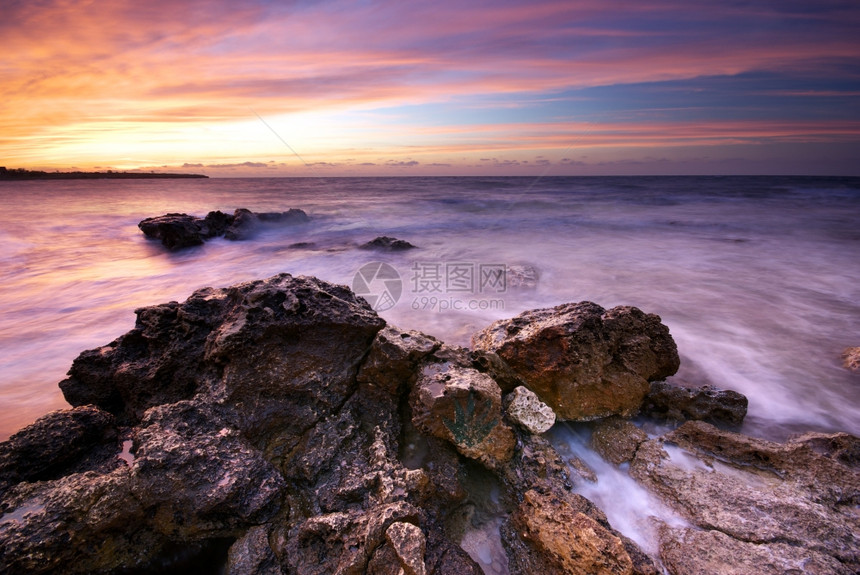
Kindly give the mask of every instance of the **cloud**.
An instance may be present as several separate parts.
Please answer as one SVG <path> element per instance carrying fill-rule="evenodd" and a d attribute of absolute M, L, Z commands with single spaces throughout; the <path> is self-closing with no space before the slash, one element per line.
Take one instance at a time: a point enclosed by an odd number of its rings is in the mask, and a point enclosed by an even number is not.
<path fill-rule="evenodd" d="M 267 163 L 259 162 L 246 161 L 241 163 L 233 163 L 211 164 L 206 165 L 207 168 L 220 169 L 247 168 L 266 168 L 270 167 Z"/>
<path fill-rule="evenodd" d="M 273 156 L 283 147 L 255 121 L 252 109 L 268 119 L 309 162 L 369 166 L 368 158 L 401 158 L 387 166 L 445 167 L 450 154 L 468 154 L 469 162 L 491 163 L 489 156 L 516 150 L 520 163 L 543 166 L 576 147 L 605 147 L 834 143 L 860 140 L 856 96 L 860 91 L 856 31 L 860 18 L 858 4 L 839 0 L 702 4 L 671 0 L 644 3 L 632 0 L 457 2 L 334 1 L 323 3 L 208 0 L 129 2 L 106 0 L 89 10 L 66 0 L 7 1 L 0 27 L 4 64 L 0 86 L 0 153 L 6 162 L 64 161 L 69 165 L 115 162 L 109 155 L 153 163 L 194 154 L 202 166 L 257 168 L 236 158 Z"/>

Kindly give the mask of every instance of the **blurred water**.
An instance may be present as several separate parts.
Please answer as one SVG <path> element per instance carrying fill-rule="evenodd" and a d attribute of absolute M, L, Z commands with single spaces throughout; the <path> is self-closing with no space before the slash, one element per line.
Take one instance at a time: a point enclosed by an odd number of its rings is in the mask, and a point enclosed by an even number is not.
<path fill-rule="evenodd" d="M 802 427 L 860 432 L 860 376 L 840 367 L 840 351 L 860 341 L 860 180 L 827 178 L 416 178 L 138 180 L 0 182 L 0 437 L 4 438 L 39 415 L 65 404 L 56 385 L 80 351 L 105 344 L 134 326 L 134 308 L 184 298 L 203 286 L 224 286 L 281 272 L 312 275 L 349 286 L 362 264 L 384 260 L 402 276 L 402 294 L 396 306 L 380 314 L 400 328 L 423 330 L 450 343 L 467 345 L 471 334 L 492 321 L 527 309 L 586 299 L 607 307 L 626 303 L 661 315 L 677 341 L 682 357 L 681 378 L 738 390 L 751 398 L 747 432 L 775 438 Z M 145 217 L 178 211 L 202 216 L 214 208 L 232 212 L 238 206 L 261 212 L 303 208 L 313 219 L 307 226 L 267 229 L 246 243 L 217 239 L 174 255 L 145 239 L 135 225 Z M 540 274 L 535 288 L 480 289 L 480 265 L 533 266 Z M 456 283 L 433 292 L 416 288 L 431 266 L 469 265 L 476 275 L 475 290 L 458 291 Z M 421 249 L 406 252 L 382 253 L 357 249 L 358 245 L 383 234 L 408 240 Z M 442 309 L 471 306 L 488 309 Z"/>

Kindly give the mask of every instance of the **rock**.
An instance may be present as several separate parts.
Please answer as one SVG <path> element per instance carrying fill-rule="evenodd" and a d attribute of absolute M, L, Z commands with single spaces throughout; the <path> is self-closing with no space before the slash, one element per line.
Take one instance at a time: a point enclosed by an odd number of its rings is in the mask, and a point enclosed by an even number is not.
<path fill-rule="evenodd" d="M 629 417 L 637 412 L 652 380 L 662 379 L 675 373 L 680 365 L 675 342 L 657 315 L 644 313 L 637 308 L 621 306 L 607 311 L 590 301 L 525 312 L 512 319 L 498 321 L 474 336 L 472 342 L 475 349 L 496 352 L 541 400 L 548 404 L 560 420 L 592 420 L 616 414 Z"/>
<path fill-rule="evenodd" d="M 470 352 L 471 365 L 480 371 L 487 374 L 495 380 L 504 394 L 510 393 L 516 388 L 520 386 L 524 386 L 524 383 L 504 361 L 495 353 L 482 350 L 474 350 Z"/>
<path fill-rule="evenodd" d="M 747 412 L 748 400 L 743 394 L 729 390 L 721 390 L 708 386 L 693 388 L 674 385 L 665 381 L 653 381 L 643 401 L 641 413 L 652 418 L 677 421 L 699 420 L 730 426 L 740 426 Z"/>
<path fill-rule="evenodd" d="M 462 455 L 479 461 L 491 468 L 496 468 L 511 457 L 515 443 L 515 437 L 510 427 L 503 421 L 501 406 L 501 391 L 495 381 L 471 367 L 464 367 L 449 362 L 437 363 L 429 362 L 424 364 L 410 397 L 413 424 L 422 432 L 451 442 Z"/>
<path fill-rule="evenodd" d="M 96 471 L 108 472 L 122 464 L 117 457 L 119 450 L 118 432 L 113 415 L 89 405 L 49 413 L 11 436 L 7 441 L 0 443 L 0 497 L 11 486 L 24 481 L 30 482 L 53 480 L 75 472 Z"/>
<path fill-rule="evenodd" d="M 283 543 L 285 547 L 276 551 L 295 571 L 307 575 L 325 575 L 333 573 L 364 573 L 376 549 L 384 543 L 387 529 L 396 522 L 418 523 L 420 515 L 419 510 L 404 502 L 375 506 L 367 511 L 336 512 L 311 517 L 293 529 Z"/>
<path fill-rule="evenodd" d="M 380 236 L 360 246 L 361 249 L 369 249 L 391 251 L 403 251 L 413 249 L 417 247 L 407 241 L 387 236 Z"/>
<path fill-rule="evenodd" d="M 506 266 L 505 273 L 505 285 L 506 289 L 536 289 L 539 278 L 539 273 L 536 267 L 529 265 L 512 265 Z"/>
<path fill-rule="evenodd" d="M 607 461 L 616 465 L 629 462 L 633 459 L 639 446 L 649 438 L 644 431 L 629 421 L 617 417 L 613 417 L 598 422 L 593 429 L 591 439 L 591 446 L 596 451 Z"/>
<path fill-rule="evenodd" d="M 160 240 L 165 247 L 171 250 L 176 250 L 203 244 L 204 238 L 198 218 L 182 213 L 169 213 L 162 216 L 147 218 L 139 222 L 138 226 L 147 238 Z"/>
<path fill-rule="evenodd" d="M 253 527 L 230 547 L 226 572 L 230 575 L 282 575 L 278 560 L 273 551 L 269 542 L 267 525 Z"/>
<path fill-rule="evenodd" d="M 135 457 L 132 467 L 132 494 L 143 506 L 154 529 L 174 540 L 198 540 L 235 535 L 271 519 L 279 510 L 286 485 L 282 476 L 241 434 L 222 420 L 211 406 L 192 401 L 183 401 L 150 409 L 135 432 Z"/>
<path fill-rule="evenodd" d="M 206 392 L 219 402 L 230 404 L 239 427 L 246 432 L 275 421 L 287 423 L 284 430 L 303 434 L 314 422 L 340 404 L 354 390 L 357 367 L 384 323 L 367 305 L 347 289 L 311 278 L 283 274 L 264 280 L 250 282 L 223 289 L 205 288 L 194 293 L 183 305 L 174 302 L 137 310 L 136 328 L 105 347 L 82 353 L 74 362 L 68 378 L 59 384 L 67 401 L 73 405 L 92 403 L 115 414 L 123 424 L 135 424 L 147 408 L 191 398 L 195 393 Z"/>
<path fill-rule="evenodd" d="M 844 368 L 854 371 L 860 370 L 860 347 L 849 347 L 844 350 L 842 355 Z"/>
<path fill-rule="evenodd" d="M 661 540 L 661 552 L 675 558 L 683 572 L 708 572 L 720 561 L 732 566 L 723 572 L 741 572 L 763 554 L 770 556 L 769 565 L 795 565 L 798 557 L 805 554 L 821 565 L 841 565 L 850 572 L 860 568 L 860 522 L 855 509 L 860 499 L 860 472 L 812 449 L 813 442 L 775 443 L 721 430 L 704 422 L 688 422 L 661 439 L 646 441 L 640 446 L 630 467 L 630 474 L 700 529 L 720 532 L 734 541 L 716 535 L 721 549 L 747 550 L 747 555 L 714 559 L 713 552 L 690 553 L 682 560 L 678 555 L 685 553 L 687 542 L 699 550 L 712 541 L 714 534 L 691 534 L 683 530 L 666 530 Z M 844 571 L 823 569 L 821 573 L 839 573 Z"/>
<path fill-rule="evenodd" d="M 3 514 L 0 519 L 0 573 L 80 573 L 109 572 L 116 569 L 146 565 L 168 543 L 164 538 L 145 527 L 146 518 L 142 506 L 132 493 L 131 472 L 125 465 L 107 474 L 94 472 L 76 473 L 51 481 L 18 484 L 7 493 L 0 505 Z"/>
<path fill-rule="evenodd" d="M 274 212 L 256 213 L 244 208 L 239 208 L 231 215 L 218 211 L 210 211 L 205 218 L 201 218 L 182 213 L 169 213 L 162 216 L 143 219 L 138 226 L 147 238 L 160 240 L 170 251 L 203 244 L 205 240 L 222 236 L 230 240 L 242 240 L 251 238 L 260 227 L 267 224 L 294 225 L 308 222 L 309 218 L 303 210 L 291 209 L 285 212 Z"/>
<path fill-rule="evenodd" d="M 540 434 L 549 430 L 555 424 L 555 415 L 551 408 L 544 403 L 532 392 L 521 385 L 515 389 L 507 397 L 506 411 L 509 418 L 532 434 Z"/>
<path fill-rule="evenodd" d="M 426 539 L 421 529 L 413 524 L 404 522 L 397 522 L 390 525 L 385 533 L 386 540 L 395 552 L 396 556 L 405 575 L 426 575 L 426 570 L 424 562 L 424 557 L 426 549 Z"/>
<path fill-rule="evenodd" d="M 439 348 L 442 344 L 434 338 L 416 331 L 405 332 L 391 326 L 387 326 L 375 336 L 369 355 L 362 364 L 358 377 L 359 383 L 379 386 L 392 394 L 396 394 L 415 377 L 417 363 Z"/>
<path fill-rule="evenodd" d="M 549 575 L 572 575 L 633 574 L 633 565 L 621 540 L 615 536 L 590 517 L 570 507 L 565 501 L 546 496 L 530 489 L 524 496 L 523 500 L 512 516 L 511 525 L 526 544 L 524 551 L 511 557 L 516 566 L 512 571 L 516 573 L 539 573 Z"/>
<path fill-rule="evenodd" d="M 763 575 L 783 575 L 789 573 L 813 573 L 817 575 L 849 575 L 856 572 L 829 555 L 779 542 L 767 543 L 757 543 L 740 541 L 716 530 L 701 530 L 689 528 L 670 528 L 664 526 L 661 530 L 661 560 L 672 575 L 698 575 L 702 573 L 716 573 L 728 575 L 745 575 L 753 573 Z"/>

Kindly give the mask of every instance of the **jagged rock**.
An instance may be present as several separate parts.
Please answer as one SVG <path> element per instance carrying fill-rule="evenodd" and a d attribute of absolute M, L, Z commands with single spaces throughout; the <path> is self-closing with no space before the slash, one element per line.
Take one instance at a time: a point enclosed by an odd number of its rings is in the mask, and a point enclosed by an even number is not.
<path fill-rule="evenodd" d="M 509 465 L 502 470 L 501 478 L 515 500 L 523 500 L 527 492 L 532 491 L 561 502 L 565 508 L 583 514 L 595 522 L 607 533 L 620 541 L 636 575 L 659 575 L 660 571 L 652 559 L 639 548 L 637 544 L 613 529 L 604 513 L 588 499 L 571 491 L 574 486 L 567 464 L 553 447 L 543 436 L 520 434 L 518 447 Z M 501 526 L 502 542 L 507 552 L 512 575 L 529 575 L 533 573 L 540 573 L 542 569 L 553 569 L 558 559 L 554 556 L 542 557 L 547 550 L 539 551 L 535 546 L 513 522 L 509 517 Z"/>
<path fill-rule="evenodd" d="M 827 555 L 851 570 L 860 569 L 860 521 L 854 509 L 860 500 L 860 473 L 837 459 L 816 453 L 809 442 L 775 443 L 720 430 L 704 422 L 688 422 L 661 439 L 646 441 L 640 446 L 630 467 L 630 474 L 680 513 L 694 525 L 707 530 L 717 530 L 738 542 L 757 545 L 759 550 L 771 554 L 774 565 L 791 565 L 800 549 L 813 556 Z M 683 531 L 667 531 L 661 541 L 661 547 L 676 555 L 690 535 Z M 683 563 L 685 572 L 709 572 L 712 559 L 707 552 L 698 557 L 688 556 Z M 720 560 L 735 570 L 722 572 L 744 572 L 744 565 L 755 560 L 757 552 L 736 557 L 727 555 Z M 723 544 L 723 548 L 753 549 L 747 545 Z M 844 571 L 823 569 L 820 573 L 839 573 Z M 673 534 L 683 538 L 676 541 L 669 537 Z M 788 547 L 792 553 L 780 555 Z"/>
<path fill-rule="evenodd" d="M 386 540 L 394 551 L 401 568 L 406 575 L 426 575 L 426 570 L 424 562 L 424 557 L 426 550 L 426 538 L 420 528 L 413 524 L 404 522 L 397 522 L 390 525 L 385 533 Z"/>
<path fill-rule="evenodd" d="M 113 415 L 89 405 L 49 413 L 11 436 L 7 441 L 0 443 L 0 497 L 11 486 L 24 481 L 32 482 L 56 479 L 72 473 L 87 471 L 109 472 L 123 463 L 116 456 L 119 450 L 118 432 Z"/>
<path fill-rule="evenodd" d="M 731 390 L 722 390 L 707 386 L 699 388 L 691 388 L 672 384 L 665 381 L 654 381 L 643 401 L 641 409 L 642 414 L 653 418 L 677 421 L 694 420 L 701 420 L 716 424 L 739 426 L 747 413 L 748 401 L 744 395 Z"/>
<path fill-rule="evenodd" d="M 842 355 L 844 367 L 853 371 L 857 371 L 860 370 L 860 347 L 849 347 L 844 350 Z"/>
<path fill-rule="evenodd" d="M 287 558 L 287 562 L 296 572 L 308 575 L 325 575 L 333 573 L 364 573 L 374 551 L 384 543 L 387 529 L 396 522 L 419 523 L 421 512 L 404 501 L 374 507 L 366 511 L 338 512 L 311 517 L 292 530 L 284 542 L 286 548 L 275 551 L 279 556 Z"/>
<path fill-rule="evenodd" d="M 264 525 L 253 527 L 230 547 L 226 572 L 230 575 L 282 575 L 278 560 L 271 547 L 268 536 L 268 527 Z"/>
<path fill-rule="evenodd" d="M 240 433 L 222 420 L 211 406 L 192 401 L 183 401 L 173 404 L 155 407 L 147 412 L 135 434 L 135 457 L 132 467 L 132 493 L 144 507 L 153 528 L 174 540 L 195 540 L 234 535 L 269 520 L 278 512 L 285 487 L 285 480 Z"/>
<path fill-rule="evenodd" d="M 506 398 L 506 411 L 509 418 L 532 434 L 540 434 L 549 430 L 555 424 L 555 415 L 551 408 L 541 401 L 535 394 L 525 387 L 521 386 L 514 389 Z"/>
<path fill-rule="evenodd" d="M 242 240 L 250 238 L 261 225 L 275 223 L 283 225 L 294 225 L 309 221 L 307 214 L 300 209 L 291 209 L 285 212 L 254 213 L 244 208 L 239 208 L 231 215 L 218 211 L 210 211 L 205 218 L 201 218 L 182 213 L 169 213 L 162 216 L 143 219 L 138 226 L 147 238 L 160 240 L 164 246 L 171 250 L 176 250 L 203 244 L 205 240 L 221 236 L 231 240 Z"/>
<path fill-rule="evenodd" d="M 407 241 L 387 236 L 380 236 L 360 246 L 361 249 L 369 249 L 391 251 L 403 251 L 416 248 L 416 246 Z"/>
<path fill-rule="evenodd" d="M 439 348 L 442 343 L 432 337 L 415 331 L 405 332 L 391 326 L 386 326 L 375 337 L 369 354 L 362 365 L 357 377 L 360 383 L 379 386 L 392 394 L 398 393 L 404 385 L 414 378 L 418 362 Z"/>
<path fill-rule="evenodd" d="M 511 524 L 526 544 L 524 552 L 513 557 L 517 573 L 539 573 L 549 575 L 616 575 L 633 573 L 633 564 L 625 549 L 622 541 L 589 516 L 572 508 L 564 501 L 531 490 L 526 492 L 521 503 L 512 516 Z"/>
<path fill-rule="evenodd" d="M 125 465 L 107 474 L 92 471 L 72 474 L 53 481 L 18 484 L 7 493 L 0 505 L 3 514 L 0 519 L 0 573 L 94 573 L 145 565 L 168 541 L 145 526 L 146 518 L 141 502 L 133 495 L 131 472 Z"/>
<path fill-rule="evenodd" d="M 675 342 L 657 315 L 644 313 L 637 308 L 620 306 L 607 311 L 590 301 L 525 312 L 512 319 L 498 321 L 473 336 L 473 348 L 496 352 L 530 388 L 563 420 L 591 420 L 615 414 L 630 416 L 637 412 L 649 387 L 649 381 L 664 378 L 675 373 L 680 365 Z"/>
<path fill-rule="evenodd" d="M 632 460 L 640 444 L 648 439 L 647 433 L 629 421 L 617 417 L 613 417 L 598 422 L 593 429 L 591 439 L 591 446 L 596 451 L 608 462 L 618 465 Z"/>
<path fill-rule="evenodd" d="M 261 436 L 256 427 L 287 422 L 285 430 L 295 436 L 305 432 L 315 421 L 343 403 L 355 388 L 354 376 L 375 335 L 385 323 L 364 302 L 343 286 L 337 286 L 312 278 L 284 274 L 223 289 L 205 288 L 196 292 L 181 305 L 175 302 L 139 309 L 134 329 L 105 347 L 83 353 L 74 361 L 68 378 L 59 384 L 67 401 L 73 405 L 92 403 L 115 414 L 122 424 L 134 424 L 149 407 L 191 398 L 195 393 L 204 392 L 220 403 L 230 404 L 239 428 Z"/>
<path fill-rule="evenodd" d="M 471 367 L 463 367 L 447 361 L 441 363 L 425 362 L 410 397 L 413 424 L 425 433 L 451 442 L 459 452 L 467 457 L 478 460 L 489 467 L 494 468 L 507 461 L 513 453 L 515 438 L 511 428 L 502 420 L 501 391 L 493 379 Z"/>
<path fill-rule="evenodd" d="M 469 353 L 472 366 L 484 373 L 486 373 L 495 380 L 504 394 L 511 393 L 515 388 L 526 385 L 507 364 L 495 353 L 483 350 L 474 350 Z"/>

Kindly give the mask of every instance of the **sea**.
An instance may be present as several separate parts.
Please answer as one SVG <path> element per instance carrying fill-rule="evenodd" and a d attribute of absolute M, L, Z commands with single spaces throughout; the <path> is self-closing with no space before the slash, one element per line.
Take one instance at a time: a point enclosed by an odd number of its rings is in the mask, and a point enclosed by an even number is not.
<path fill-rule="evenodd" d="M 198 179 L 176 180 L 75 180 L 0 182 L 0 440 L 49 411 L 67 407 L 57 386 L 79 352 L 106 344 L 134 326 L 136 308 L 185 298 L 204 286 L 220 287 L 286 272 L 350 286 L 369 300 L 390 325 L 431 334 L 450 344 L 468 346 L 472 334 L 496 320 L 527 310 L 586 300 L 603 306 L 632 305 L 661 317 L 677 343 L 682 363 L 674 382 L 738 390 L 750 399 L 743 433 L 779 441 L 804 430 L 860 432 L 860 374 L 843 367 L 842 350 L 860 345 L 860 177 L 450 177 Z M 203 217 L 213 209 L 231 213 L 239 207 L 258 212 L 304 209 L 311 221 L 300 225 L 262 227 L 245 242 L 216 238 L 200 246 L 174 252 L 143 236 L 137 225 L 144 218 L 176 211 Z M 404 252 L 364 249 L 360 246 L 380 236 L 396 237 L 417 246 Z M 554 433 L 576 451 L 586 450 L 582 429 L 570 426 Z"/>

